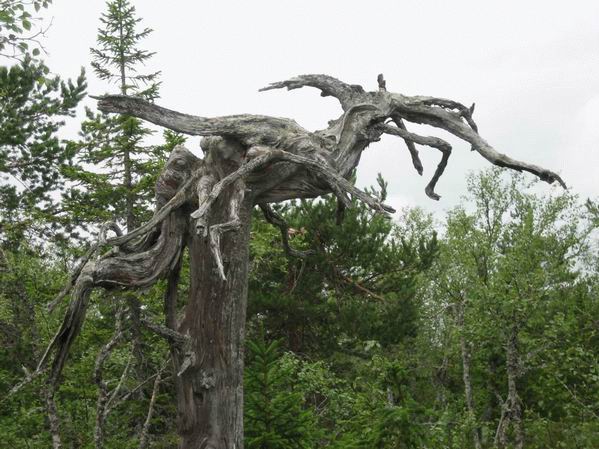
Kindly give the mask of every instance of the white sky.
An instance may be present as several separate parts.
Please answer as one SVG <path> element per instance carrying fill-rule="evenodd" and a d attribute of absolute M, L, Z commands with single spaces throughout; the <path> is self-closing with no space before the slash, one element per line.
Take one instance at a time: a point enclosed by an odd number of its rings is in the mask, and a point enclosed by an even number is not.
<path fill-rule="evenodd" d="M 268 83 L 307 73 L 325 73 L 375 91 L 377 73 L 384 73 L 388 90 L 409 95 L 435 95 L 467 103 L 477 102 L 475 117 L 483 137 L 498 150 L 516 158 L 541 165 L 559 172 L 570 187 L 584 197 L 599 197 L 599 1 L 518 0 L 483 1 L 381 0 L 374 2 L 347 0 L 253 0 L 249 1 L 207 0 L 132 0 L 144 25 L 155 29 L 143 46 L 157 52 L 147 70 L 162 70 L 161 98 L 157 103 L 172 109 L 203 116 L 251 113 L 293 118 L 309 130 L 320 129 L 342 112 L 333 98 L 321 98 L 318 91 L 308 88 L 291 91 L 256 92 Z M 389 181 L 390 204 L 397 208 L 415 204 L 436 213 L 452 208 L 466 192 L 467 171 L 489 165 L 482 157 L 469 151 L 469 145 L 451 138 L 455 150 L 436 191 L 443 196 L 438 204 L 423 193 L 440 157 L 436 151 L 422 147 L 420 151 L 426 171 L 422 179 L 413 169 L 403 141 L 388 136 L 365 151 L 358 172 L 358 186 L 373 185 L 378 171 Z M 49 55 L 47 62 L 53 72 L 74 78 L 83 64 L 89 76 L 89 94 L 102 94 L 116 89 L 96 79 L 89 66 L 89 48 L 94 46 L 104 0 L 55 0 L 49 11 L 54 20 L 45 42 Z M 440 130 L 427 129 L 426 133 L 446 137 Z M 190 148 L 198 147 L 198 140 L 191 140 Z M 69 132 L 77 131 L 74 121 Z"/>

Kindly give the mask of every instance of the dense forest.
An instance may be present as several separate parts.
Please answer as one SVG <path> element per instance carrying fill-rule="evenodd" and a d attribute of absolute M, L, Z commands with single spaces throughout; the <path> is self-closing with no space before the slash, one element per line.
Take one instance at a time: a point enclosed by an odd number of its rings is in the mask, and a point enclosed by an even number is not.
<path fill-rule="evenodd" d="M 336 197 L 290 201 L 273 207 L 287 224 L 280 229 L 267 222 L 256 208 L 251 233 L 244 389 L 245 446 L 250 449 L 547 448 L 599 448 L 599 258 L 596 239 L 599 220 L 598 202 L 558 188 L 542 190 L 528 176 L 495 168 L 469 174 L 467 195 L 460 206 L 437 218 L 420 208 L 404 209 L 390 221 L 356 200 L 337 223 Z M 110 115 L 87 109 L 77 139 L 65 140 L 61 130 L 86 95 L 86 76 L 98 77 L 123 93 L 153 100 L 160 96 L 160 73 L 145 73 L 144 62 L 153 56 L 140 45 L 149 33 L 129 0 L 109 0 L 100 21 L 96 47 L 90 53 L 94 74 L 81 74 L 73 80 L 54 75 L 44 61 L 43 34 L 37 33 L 36 15 L 53 5 L 48 0 L 0 0 L 0 155 L 0 448 L 174 448 L 177 444 L 174 370 L 164 329 L 153 323 L 165 323 L 166 279 L 142 291 L 95 290 L 81 334 L 74 343 L 58 384 L 37 367 L 69 304 L 68 287 L 82 260 L 102 249 L 102 224 L 115 218 L 124 229 L 131 231 L 152 216 L 156 180 L 171 151 L 187 139 L 181 134 L 166 130 L 154 145 L 159 131 L 128 115 Z M 189 256 L 183 254 L 177 308 L 182 310 L 190 281 Z M 382 202 L 388 194 L 384 178 L 367 191 Z"/>

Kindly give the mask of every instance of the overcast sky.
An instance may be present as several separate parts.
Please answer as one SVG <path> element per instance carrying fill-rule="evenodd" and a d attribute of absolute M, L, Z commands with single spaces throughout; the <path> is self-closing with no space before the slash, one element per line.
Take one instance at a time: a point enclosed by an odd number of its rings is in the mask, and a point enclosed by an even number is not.
<path fill-rule="evenodd" d="M 219 0 L 132 0 L 144 25 L 156 30 L 145 40 L 144 48 L 157 52 L 147 70 L 162 70 L 159 104 L 183 112 L 206 116 L 253 113 L 293 118 L 310 131 L 326 127 L 327 121 L 340 115 L 341 110 L 334 99 L 320 97 L 318 91 L 308 88 L 291 91 L 256 91 L 269 83 L 308 73 L 325 73 L 375 91 L 377 73 L 384 73 L 388 90 L 409 95 L 429 95 L 449 98 L 468 104 L 476 102 L 475 117 L 483 137 L 498 150 L 520 160 L 536 163 L 559 172 L 570 187 L 584 197 L 599 197 L 599 0 L 565 2 L 561 0 L 441 1 L 267 0 L 235 1 Z M 449 138 L 455 147 L 445 174 L 436 187 L 442 198 L 437 204 L 423 193 L 440 155 L 427 147 L 420 150 L 426 172 L 421 179 L 413 169 L 404 143 L 396 138 L 387 137 L 365 151 L 358 172 L 358 186 L 373 185 L 378 171 L 389 181 L 390 204 L 397 208 L 416 205 L 437 213 L 452 208 L 466 192 L 466 173 L 489 165 L 478 154 L 470 152 L 468 144 Z M 89 67 L 89 48 L 95 46 L 96 32 L 106 2 L 99 0 L 55 0 L 49 11 L 54 20 L 45 42 L 49 54 L 47 63 L 55 74 L 75 77 L 83 64 L 87 68 L 90 94 L 113 92 L 117 89 L 97 80 Z M 427 133 L 445 137 L 439 130 L 427 129 Z M 191 140 L 190 149 L 197 149 L 198 140 Z"/>

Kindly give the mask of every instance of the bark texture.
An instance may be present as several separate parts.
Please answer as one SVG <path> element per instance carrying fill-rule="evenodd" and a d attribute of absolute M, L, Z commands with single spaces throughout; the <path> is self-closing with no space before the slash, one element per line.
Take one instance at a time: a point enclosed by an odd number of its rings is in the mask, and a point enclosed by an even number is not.
<path fill-rule="evenodd" d="M 189 300 L 178 332 L 191 336 L 191 351 L 192 363 L 180 376 L 182 398 L 178 397 L 179 429 L 182 448 L 203 449 L 243 448 L 243 361 L 247 292 L 251 203 L 251 198 L 246 198 L 239 211 L 241 226 L 237 232 L 226 233 L 221 241 L 222 261 L 227 280 L 223 281 L 219 275 L 219 268 L 212 254 L 209 240 L 197 235 L 192 235 L 190 243 L 190 262 L 195 274 L 192 278 Z M 216 224 L 226 208 L 217 206 L 213 219 Z M 226 202 L 228 194 L 221 199 Z"/>
<path fill-rule="evenodd" d="M 351 207 L 353 198 L 365 203 L 376 213 L 388 215 L 394 210 L 347 181 L 358 165 L 362 152 L 384 134 L 396 135 L 406 143 L 414 166 L 420 175 L 424 170 L 415 145 L 429 146 L 441 151 L 441 159 L 425 189 L 429 198 L 440 199 L 434 188 L 449 162 L 452 147 L 442 139 L 417 135 L 407 130 L 407 122 L 427 124 L 447 131 L 468 142 L 471 148 L 494 164 L 532 173 L 545 181 L 564 183 L 557 174 L 532 164 L 518 161 L 494 150 L 480 135 L 472 116 L 474 109 L 451 100 L 421 96 L 411 97 L 388 92 L 384 76 L 378 75 L 378 90 L 369 92 L 326 75 L 304 75 L 275 83 L 261 90 L 310 87 L 320 90 L 322 96 L 333 96 L 339 101 L 343 113 L 325 129 L 311 133 L 290 119 L 248 114 L 209 118 L 180 113 L 135 97 L 112 95 L 99 98 L 98 107 L 105 112 L 127 114 L 182 133 L 203 136 L 204 156 L 201 160 L 181 146 L 174 150 L 156 186 L 156 212 L 150 221 L 122 236 L 116 225 L 108 224 L 101 230 L 97 244 L 91 248 L 57 299 L 51 303 L 52 308 L 71 290 L 72 298 L 62 324 L 41 360 L 37 373 L 42 372 L 51 361 L 50 383 L 57 385 L 70 348 L 82 326 L 93 288 L 117 289 L 146 287 L 164 276 L 169 280 L 165 300 L 166 327 L 140 316 L 140 323 L 170 341 L 178 408 L 178 427 L 181 449 L 243 449 L 243 354 L 248 274 L 248 256 L 252 207 L 260 205 L 268 221 L 280 228 L 288 254 L 301 257 L 306 255 L 290 248 L 286 239 L 287 226 L 267 204 L 295 198 L 311 198 L 330 193 L 338 197 L 340 218 L 344 208 Z M 176 318 L 177 293 L 181 255 L 186 246 L 190 252 L 191 289 L 182 320 Z M 117 236 L 106 238 L 108 230 L 113 230 Z M 110 249 L 100 254 L 107 245 Z"/>

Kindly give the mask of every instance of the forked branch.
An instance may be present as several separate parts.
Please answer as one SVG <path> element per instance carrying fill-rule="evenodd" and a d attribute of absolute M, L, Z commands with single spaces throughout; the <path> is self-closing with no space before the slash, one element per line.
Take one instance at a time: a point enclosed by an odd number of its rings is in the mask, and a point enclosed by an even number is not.
<path fill-rule="evenodd" d="M 526 171 L 535 175 L 542 180 L 551 184 L 556 181 L 565 189 L 566 185 L 559 175 L 551 171 L 538 166 L 517 160 L 497 151 L 478 134 L 478 128 L 471 118 L 473 107 L 469 108 L 452 101 L 429 97 L 409 97 L 393 94 L 393 103 L 395 112 L 405 119 L 412 122 L 429 125 L 443 129 L 468 142 L 472 145 L 472 149 L 480 154 L 494 165 L 508 168 L 518 171 Z M 458 109 L 457 113 L 447 109 Z"/>
<path fill-rule="evenodd" d="M 245 178 L 256 170 L 270 163 L 277 161 L 284 161 L 296 164 L 313 173 L 326 184 L 346 207 L 351 207 L 351 201 L 348 195 L 363 202 L 376 212 L 386 215 L 395 211 L 391 206 L 387 205 L 356 187 L 340 175 L 323 159 L 315 159 L 294 154 L 278 149 L 272 148 L 267 152 L 244 164 L 240 168 L 219 181 L 213 188 L 211 192 L 197 210 L 191 216 L 197 220 L 205 216 L 224 189 L 238 180 Z"/>
<path fill-rule="evenodd" d="M 382 130 L 387 134 L 398 136 L 402 138 L 407 142 L 415 143 L 432 147 L 437 149 L 442 152 L 442 158 L 437 167 L 431 180 L 425 189 L 425 193 L 431 198 L 435 200 L 440 200 L 440 195 L 436 194 L 434 190 L 437 182 L 443 173 L 451 153 L 451 145 L 444 140 L 436 137 L 422 136 L 408 131 L 404 128 L 387 125 L 382 125 Z"/>
<path fill-rule="evenodd" d="M 180 113 L 163 108 L 138 98 L 119 96 L 106 96 L 101 98 L 98 105 L 102 111 L 126 113 L 184 133 L 207 136 L 216 135 L 234 137 L 249 148 L 256 145 L 264 145 L 303 157 L 317 159 L 316 154 L 325 158 L 332 157 L 343 177 L 354 170 L 360 159 L 359 155 L 369 143 L 378 140 L 383 131 L 379 126 L 387 119 L 392 119 L 399 130 L 407 132 L 405 122 L 426 124 L 445 130 L 470 143 L 473 149 L 495 165 L 532 173 L 550 184 L 556 181 L 565 187 L 565 183 L 556 173 L 535 165 L 519 161 L 496 151 L 478 133 L 478 127 L 473 119 L 474 103 L 470 108 L 456 101 L 436 97 L 420 96 L 411 97 L 387 92 L 387 84 L 381 75 L 378 81 L 379 91 L 367 92 L 359 86 L 347 84 L 327 75 L 302 75 L 291 79 L 273 83 L 262 90 L 286 88 L 293 89 L 310 86 L 319 89 L 324 96 L 333 96 L 338 99 L 343 107 L 344 113 L 339 119 L 332 121 L 326 130 L 310 133 L 291 120 L 246 114 L 242 115 L 210 118 L 198 117 Z M 425 189 L 431 198 L 438 199 L 434 187 L 442 173 L 449 157 L 449 147 L 444 145 L 437 146 L 444 154 L 431 181 Z M 415 145 L 417 139 L 405 138 L 416 169 L 420 174 L 422 167 Z M 294 174 L 290 179 L 280 179 L 296 187 L 305 180 L 297 180 L 298 174 Z M 348 200 L 332 185 L 331 187 L 343 204 Z M 287 190 L 285 199 L 294 196 Z"/>
<path fill-rule="evenodd" d="M 302 251 L 292 248 L 289 243 L 289 226 L 282 216 L 277 213 L 269 204 L 259 204 L 259 206 L 262 211 L 266 221 L 280 230 L 282 244 L 286 254 L 293 257 L 305 258 L 315 252 L 310 250 L 306 251 Z"/>

